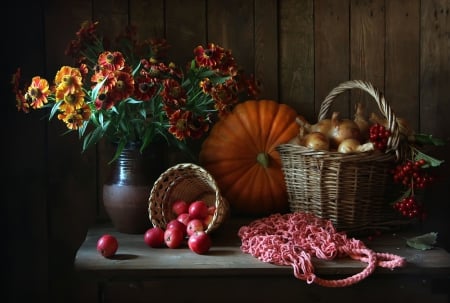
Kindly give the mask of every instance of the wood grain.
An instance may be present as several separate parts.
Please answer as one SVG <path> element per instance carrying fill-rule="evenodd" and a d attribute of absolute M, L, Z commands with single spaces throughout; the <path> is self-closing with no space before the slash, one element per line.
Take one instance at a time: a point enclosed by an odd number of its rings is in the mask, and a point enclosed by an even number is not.
<path fill-rule="evenodd" d="M 386 2 L 386 22 L 385 81 L 385 97 L 398 117 L 402 117 L 411 122 L 412 129 L 418 129 L 419 116 L 419 86 L 420 64 L 419 56 L 420 30 L 420 1 L 395 0 Z"/>
<path fill-rule="evenodd" d="M 255 30 L 254 34 L 255 40 L 255 53 L 254 57 L 255 63 L 255 71 L 247 71 L 254 74 L 257 81 L 260 82 L 261 93 L 260 98 L 263 99 L 270 99 L 279 101 L 279 85 L 278 81 L 279 75 L 278 70 L 278 40 L 279 38 L 277 28 L 277 1 L 271 0 L 255 0 Z"/>
<path fill-rule="evenodd" d="M 314 60 L 315 56 L 314 51 L 313 20 L 313 0 L 303 1 L 288 0 L 279 2 L 279 64 L 280 102 L 287 104 L 294 108 L 298 113 L 302 115 L 312 122 L 316 115 L 314 103 Z"/>
<path fill-rule="evenodd" d="M 352 0 L 351 3 L 350 31 L 351 35 L 350 39 L 351 63 L 350 78 L 355 79 L 369 81 L 382 92 L 384 92 L 384 79 L 385 69 L 384 65 L 385 57 L 384 53 L 386 36 L 385 35 L 385 11 L 384 0 Z M 359 91 L 355 91 L 351 93 L 352 105 L 357 102 L 361 102 L 365 105 L 369 113 L 373 111 L 377 108 L 372 101 L 370 96 L 363 94 Z M 349 109 L 354 110 L 351 104 Z"/>
<path fill-rule="evenodd" d="M 315 61 L 314 73 L 315 81 L 315 98 L 314 102 L 315 108 L 315 118 L 314 123 L 317 122 L 317 118 L 322 102 L 331 90 L 342 82 L 349 80 L 350 74 L 350 38 L 349 23 L 350 5 L 349 1 L 320 0 L 315 2 L 314 9 L 314 41 L 315 47 L 314 51 Z M 348 118 L 350 116 L 349 103 L 349 93 L 346 92 L 337 98 L 329 112 L 329 118 L 334 110 L 341 113 L 342 117 Z"/>

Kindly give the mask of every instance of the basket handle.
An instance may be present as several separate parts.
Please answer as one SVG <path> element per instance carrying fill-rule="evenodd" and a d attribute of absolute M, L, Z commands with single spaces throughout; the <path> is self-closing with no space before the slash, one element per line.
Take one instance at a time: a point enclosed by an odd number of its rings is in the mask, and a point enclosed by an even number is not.
<path fill-rule="evenodd" d="M 324 120 L 327 116 L 332 103 L 339 94 L 351 89 L 358 88 L 366 92 L 371 95 L 377 104 L 380 111 L 388 121 L 388 128 L 392 135 L 388 139 L 386 153 L 394 150 L 398 159 L 400 157 L 398 149 L 399 148 L 400 136 L 399 128 L 396 116 L 388 103 L 385 99 L 383 94 L 371 84 L 371 83 L 359 80 L 351 80 L 342 83 L 333 89 L 331 91 L 322 102 L 318 118 L 318 121 Z"/>

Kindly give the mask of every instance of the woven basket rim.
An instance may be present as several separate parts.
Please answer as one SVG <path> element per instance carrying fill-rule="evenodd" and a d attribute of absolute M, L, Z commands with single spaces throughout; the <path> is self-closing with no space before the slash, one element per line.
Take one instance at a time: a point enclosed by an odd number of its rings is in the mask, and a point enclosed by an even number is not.
<path fill-rule="evenodd" d="M 207 186 L 211 189 L 210 193 L 214 192 L 214 205 L 216 208 L 213 217 L 211 221 L 205 230 L 208 233 L 218 228 L 228 215 L 229 211 L 229 206 L 228 202 L 221 194 L 219 186 L 211 174 L 206 169 L 199 165 L 192 163 L 179 163 L 174 165 L 161 174 L 154 183 L 150 192 L 148 209 L 149 211 L 149 218 L 153 226 L 164 227 L 172 218 L 167 218 L 167 214 L 165 213 L 163 204 L 174 202 L 172 201 L 168 201 L 169 197 L 164 192 L 162 199 L 160 190 L 165 191 L 166 187 L 162 189 L 159 187 L 169 181 L 172 183 L 176 180 L 181 180 L 187 176 L 189 178 L 198 176 L 207 183 Z M 176 179 L 170 179 L 170 176 L 179 175 Z M 170 188 L 170 190 L 176 190 L 171 188 Z"/>

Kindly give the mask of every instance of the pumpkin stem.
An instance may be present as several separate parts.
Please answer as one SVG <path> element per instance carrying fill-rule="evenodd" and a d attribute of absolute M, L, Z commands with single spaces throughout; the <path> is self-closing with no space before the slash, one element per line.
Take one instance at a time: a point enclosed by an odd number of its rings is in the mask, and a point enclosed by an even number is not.
<path fill-rule="evenodd" d="M 265 168 L 267 168 L 269 165 L 269 155 L 267 153 L 261 152 L 262 153 L 258 153 L 257 158 L 257 162 Z"/>

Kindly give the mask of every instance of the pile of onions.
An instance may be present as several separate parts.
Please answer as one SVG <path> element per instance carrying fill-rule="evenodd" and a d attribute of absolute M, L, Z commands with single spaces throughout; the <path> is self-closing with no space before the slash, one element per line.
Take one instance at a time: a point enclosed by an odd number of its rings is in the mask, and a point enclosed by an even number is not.
<path fill-rule="evenodd" d="M 323 119 L 312 125 L 310 124 L 304 119 L 297 118 L 297 122 L 300 126 L 300 130 L 299 135 L 292 139 L 289 143 L 294 143 L 302 145 L 315 150 L 336 150 L 344 139 L 352 139 L 359 140 L 360 136 L 360 130 L 357 124 L 353 120 L 345 119 L 341 119 L 339 116 L 339 112 L 333 112 L 331 119 Z"/>
<path fill-rule="evenodd" d="M 356 103 L 354 120 L 341 118 L 339 112 L 333 112 L 330 119 L 322 119 L 315 124 L 311 124 L 302 116 L 297 117 L 296 122 L 300 125 L 300 130 L 298 135 L 291 139 L 289 143 L 300 145 L 316 150 L 329 151 L 336 151 L 342 153 L 351 153 L 371 151 L 375 149 L 374 144 L 369 141 L 369 132 L 371 124 L 379 123 L 387 128 L 387 121 L 379 115 L 372 113 L 369 119 L 366 120 L 364 113 L 365 108 L 361 103 Z M 414 134 L 405 119 L 396 118 L 401 132 L 407 136 L 410 136 Z"/>

